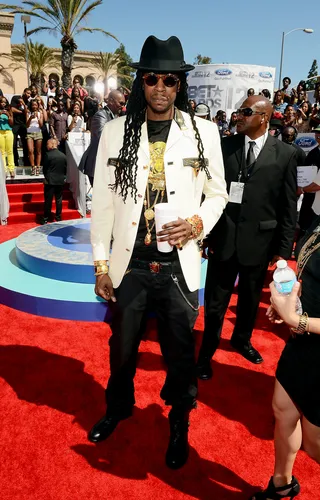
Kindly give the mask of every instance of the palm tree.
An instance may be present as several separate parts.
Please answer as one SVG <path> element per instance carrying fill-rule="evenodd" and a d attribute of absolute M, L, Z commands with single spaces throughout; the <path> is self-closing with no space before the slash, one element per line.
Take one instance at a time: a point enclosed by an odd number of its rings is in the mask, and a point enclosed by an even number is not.
<path fill-rule="evenodd" d="M 45 72 L 45 70 L 57 64 L 57 58 L 53 53 L 52 49 L 48 48 L 44 44 L 34 43 L 30 40 L 28 43 L 28 56 L 30 68 L 30 75 L 31 83 L 36 85 L 40 90 L 41 84 L 41 80 Z M 19 44 L 17 45 L 13 45 L 11 54 L 1 54 L 2 57 L 12 61 L 9 68 L 15 71 L 21 68 L 25 68 L 26 60 L 26 49 L 24 44 Z"/>
<path fill-rule="evenodd" d="M 0 4 L 0 9 L 10 10 L 14 14 L 26 14 L 41 20 L 49 24 L 44 26 L 40 26 L 28 32 L 28 36 L 42 31 L 47 31 L 53 33 L 57 33 L 62 36 L 61 40 L 62 52 L 61 57 L 62 79 L 62 83 L 65 88 L 71 86 L 71 72 L 73 67 L 74 55 L 77 46 L 75 40 L 76 35 L 85 32 L 100 32 L 117 40 L 115 36 L 108 32 L 102 29 L 83 26 L 89 14 L 93 12 L 95 8 L 101 5 L 103 0 L 95 0 L 91 2 L 90 0 L 44 0 L 39 2 L 31 0 L 22 0 L 22 6 Z"/>
<path fill-rule="evenodd" d="M 126 74 L 122 73 L 118 73 L 117 68 L 122 63 L 122 59 L 120 55 L 116 53 L 103 52 L 99 52 L 97 56 L 93 57 L 90 61 L 91 65 L 100 72 L 104 82 L 106 89 L 108 86 L 108 78 L 111 77 L 118 78 L 116 77 L 122 78 L 124 77 L 129 78 Z M 122 66 L 122 70 L 126 69 L 126 67 Z"/>

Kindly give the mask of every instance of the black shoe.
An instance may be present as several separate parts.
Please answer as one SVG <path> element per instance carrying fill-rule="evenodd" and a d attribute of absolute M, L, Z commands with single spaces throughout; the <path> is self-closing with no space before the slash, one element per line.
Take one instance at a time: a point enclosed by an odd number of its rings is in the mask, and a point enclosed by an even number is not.
<path fill-rule="evenodd" d="M 40 224 L 43 225 L 47 224 L 49 219 L 48 218 L 44 218 L 44 217 L 40 220 Z"/>
<path fill-rule="evenodd" d="M 263 359 L 259 352 L 254 348 L 250 342 L 247 344 L 242 345 L 234 342 L 231 340 L 230 342 L 232 347 L 247 360 L 255 364 L 261 364 L 263 361 Z"/>
<path fill-rule="evenodd" d="M 196 368 L 197 377 L 202 380 L 208 380 L 212 378 L 213 374 L 213 369 L 212 371 L 210 360 L 203 361 L 199 360 L 198 361 Z"/>
<path fill-rule="evenodd" d="M 62 220 L 61 217 L 62 216 L 55 216 L 55 220 L 56 222 L 60 222 Z"/>
<path fill-rule="evenodd" d="M 166 465 L 172 469 L 180 469 L 187 461 L 189 453 L 188 433 L 190 409 L 181 409 L 178 411 L 172 409 L 169 414 L 170 430 L 170 438 L 168 448 L 166 454 Z"/>
<path fill-rule="evenodd" d="M 290 484 L 280 487 L 275 487 L 273 482 L 273 478 L 270 479 L 267 489 L 261 492 L 256 493 L 250 497 L 250 500 L 268 500 L 266 499 L 275 500 L 279 500 L 287 498 L 293 499 L 295 497 L 300 493 L 300 485 L 297 479 L 293 476 Z M 288 494 L 283 494 L 284 491 Z"/>
<path fill-rule="evenodd" d="M 132 415 L 128 414 L 128 415 L 123 417 L 113 416 L 105 416 L 94 425 L 88 434 L 88 440 L 94 443 L 100 442 L 108 438 L 116 428 L 119 422 Z"/>

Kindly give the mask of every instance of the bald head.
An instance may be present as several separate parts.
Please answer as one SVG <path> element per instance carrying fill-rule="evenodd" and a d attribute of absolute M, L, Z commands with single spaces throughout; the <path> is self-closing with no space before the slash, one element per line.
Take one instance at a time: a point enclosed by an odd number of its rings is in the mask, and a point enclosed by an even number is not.
<path fill-rule="evenodd" d="M 252 139 L 255 139 L 265 134 L 271 117 L 273 112 L 273 108 L 271 102 L 265 97 L 261 95 L 255 95 L 247 98 L 242 105 L 240 109 L 243 110 L 247 108 L 253 111 L 239 113 L 237 124 L 237 132 L 247 135 Z"/>
<path fill-rule="evenodd" d="M 56 139 L 49 139 L 47 142 L 47 147 L 48 151 L 52 150 L 53 149 L 57 149 L 58 145 L 58 140 Z"/>
<path fill-rule="evenodd" d="M 109 94 L 106 100 L 107 105 L 114 115 L 119 115 L 125 105 L 125 98 L 123 93 L 118 90 L 114 90 L 109 93 Z"/>

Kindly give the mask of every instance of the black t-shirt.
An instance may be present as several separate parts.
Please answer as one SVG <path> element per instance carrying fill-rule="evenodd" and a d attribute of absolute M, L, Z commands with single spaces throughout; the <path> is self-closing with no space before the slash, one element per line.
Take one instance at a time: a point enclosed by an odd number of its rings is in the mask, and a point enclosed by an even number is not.
<path fill-rule="evenodd" d="M 159 252 L 157 248 L 156 233 L 154 225 L 154 219 L 149 222 L 149 228 L 153 228 L 151 232 L 152 240 L 149 246 L 145 245 L 145 238 L 147 234 L 147 229 L 144 214 L 145 210 L 145 206 L 143 206 L 138 229 L 137 236 L 134 247 L 132 258 L 137 258 L 141 260 L 154 261 L 170 262 L 178 259 L 177 251 L 174 247 L 172 252 L 167 253 Z M 147 125 L 149 142 L 151 166 L 150 171 L 156 173 L 164 173 L 164 154 L 172 120 L 158 121 L 148 120 Z M 154 204 L 158 191 L 156 190 L 153 191 L 149 175 L 149 181 L 147 187 L 149 189 L 150 203 L 150 207 Z M 157 203 L 163 202 L 167 203 L 167 194 L 165 189 L 163 199 L 159 193 Z"/>
<path fill-rule="evenodd" d="M 14 127 L 17 128 L 21 126 L 26 126 L 26 119 L 24 111 L 21 106 L 20 102 L 19 102 L 22 97 L 21 95 L 16 95 L 12 97 L 11 102 L 11 106 L 23 112 L 21 113 L 23 114 L 17 113 L 13 113 L 14 121 Z"/>

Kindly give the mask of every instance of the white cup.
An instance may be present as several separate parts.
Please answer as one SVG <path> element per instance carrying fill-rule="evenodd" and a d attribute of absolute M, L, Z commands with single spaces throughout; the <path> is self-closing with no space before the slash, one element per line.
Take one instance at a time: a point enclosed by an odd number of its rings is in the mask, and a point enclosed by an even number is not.
<path fill-rule="evenodd" d="M 178 212 L 177 208 L 172 206 L 168 203 L 160 203 L 155 205 L 155 222 L 156 232 L 162 231 L 164 225 L 171 222 L 178 220 Z M 157 240 L 157 248 L 159 252 L 168 253 L 172 251 L 173 247 L 168 241 L 162 242 Z"/>

